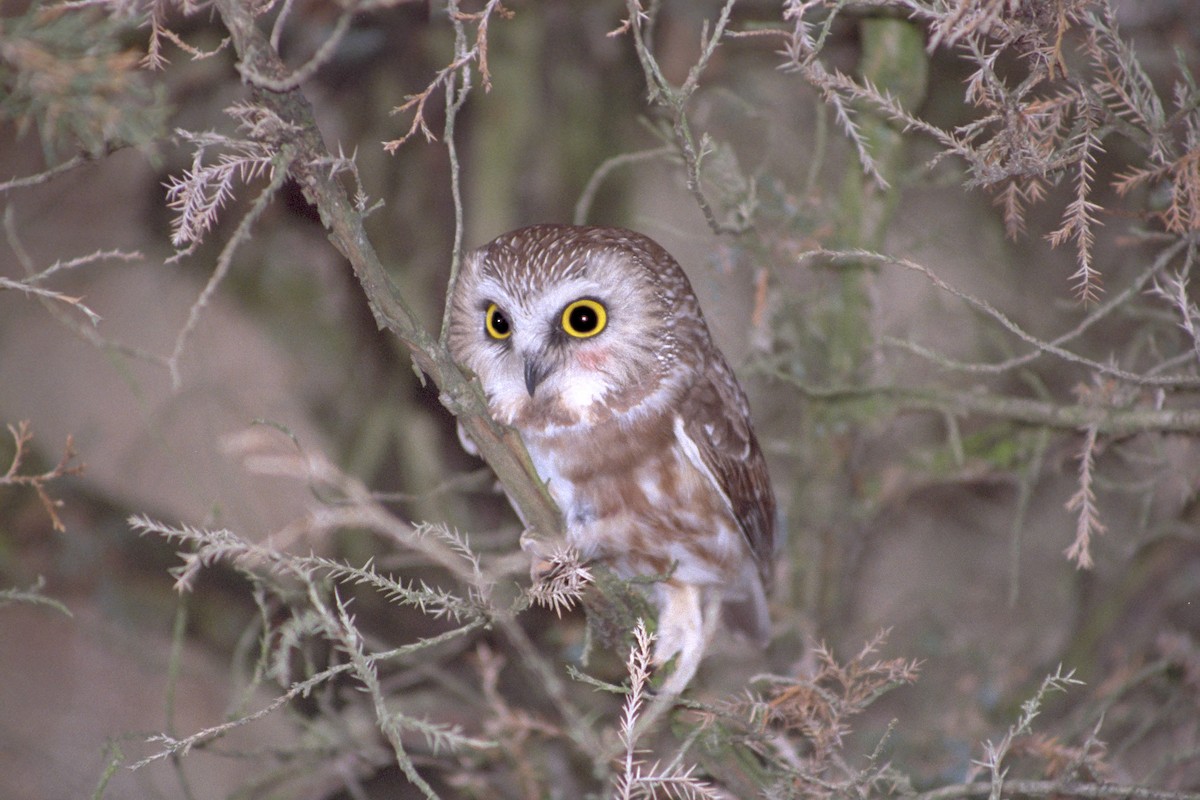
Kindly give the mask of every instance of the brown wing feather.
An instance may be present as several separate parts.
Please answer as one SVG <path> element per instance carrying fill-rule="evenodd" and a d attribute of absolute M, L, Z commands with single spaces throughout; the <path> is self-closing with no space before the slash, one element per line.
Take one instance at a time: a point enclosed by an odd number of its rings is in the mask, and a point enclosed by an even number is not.
<path fill-rule="evenodd" d="M 715 477 L 730 505 L 754 557 L 765 589 L 770 587 L 770 564 L 774 551 L 775 501 L 765 460 L 751 426 L 748 403 L 732 371 L 722 358 L 710 360 L 704 374 L 685 396 L 679 408 L 685 432 L 697 446 L 702 460 Z"/>

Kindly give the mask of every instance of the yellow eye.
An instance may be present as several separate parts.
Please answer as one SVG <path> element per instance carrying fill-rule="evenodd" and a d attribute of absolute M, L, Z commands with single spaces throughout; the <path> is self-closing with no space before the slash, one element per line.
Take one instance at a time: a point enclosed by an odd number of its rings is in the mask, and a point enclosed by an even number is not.
<path fill-rule="evenodd" d="M 590 299 L 580 299 L 571 303 L 564 309 L 561 319 L 562 329 L 575 338 L 588 338 L 600 333 L 606 327 L 607 317 L 606 309 L 600 302 Z"/>
<path fill-rule="evenodd" d="M 490 303 L 485 313 L 485 328 L 490 337 L 496 340 L 503 340 L 509 338 L 512 333 L 510 324 L 507 318 L 495 303 Z"/>

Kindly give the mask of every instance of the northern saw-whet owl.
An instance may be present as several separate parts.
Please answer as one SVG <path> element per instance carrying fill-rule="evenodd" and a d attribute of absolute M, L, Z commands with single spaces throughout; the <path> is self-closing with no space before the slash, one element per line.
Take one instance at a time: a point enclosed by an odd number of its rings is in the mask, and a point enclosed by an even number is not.
<path fill-rule="evenodd" d="M 651 590 L 659 615 L 654 660 L 660 667 L 678 654 L 674 672 L 663 685 L 664 692 L 682 692 L 698 668 L 716 615 L 761 645 L 770 637 L 766 596 L 774 545 L 775 502 L 765 462 L 751 425 L 746 395 L 713 342 L 688 278 L 672 256 L 648 237 L 623 229 L 544 224 L 514 230 L 467 254 L 452 296 L 449 342 L 453 356 L 479 378 L 493 418 L 518 430 L 538 472 L 563 513 L 568 542 L 586 559 L 602 560 L 623 577 L 665 575 Z"/>

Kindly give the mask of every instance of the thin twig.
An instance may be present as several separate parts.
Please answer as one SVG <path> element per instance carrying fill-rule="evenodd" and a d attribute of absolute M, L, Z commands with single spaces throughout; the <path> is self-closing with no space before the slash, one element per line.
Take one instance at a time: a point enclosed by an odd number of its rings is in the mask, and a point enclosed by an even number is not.
<path fill-rule="evenodd" d="M 586 224 L 597 191 L 609 174 L 616 168 L 671 155 L 675 152 L 675 148 L 670 146 L 663 146 L 646 150 L 621 154 L 608 158 L 595 169 L 581 193 L 574 210 L 573 221 L 577 226 Z"/>
<path fill-rule="evenodd" d="M 1045 341 L 1027 332 L 988 302 L 957 288 L 940 278 L 927 267 L 910 260 L 865 250 L 830 250 L 820 249 L 803 253 L 797 258 L 801 263 L 811 260 L 819 261 L 825 264 L 838 265 L 844 262 L 856 266 L 865 261 L 899 266 L 922 274 L 936 287 L 960 299 L 992 319 L 1018 338 L 1035 348 L 1035 354 L 1029 360 L 1045 353 L 1054 355 L 1066 361 L 1080 365 L 1100 374 L 1112 376 L 1137 385 L 1200 388 L 1200 378 L 1188 375 L 1157 376 L 1138 374 L 1073 353 L 1055 342 L 1078 335 L 1074 330 L 1054 341 Z M 942 367 L 966 372 L 993 373 L 1011 369 L 1011 360 L 1003 365 L 956 361 L 921 345 L 893 338 L 886 338 L 885 343 L 903 348 L 937 363 Z M 1144 273 L 1147 278 L 1154 273 L 1152 269 Z M 1106 306 L 1106 313 L 1115 306 Z M 1095 323 L 1093 318 L 1087 325 Z"/>
<path fill-rule="evenodd" d="M 450 185 L 455 217 L 454 234 L 450 262 L 450 272 L 447 282 L 446 297 L 439 337 L 439 343 L 443 348 L 448 346 L 453 299 L 461 265 L 465 232 L 465 224 L 461 185 L 461 167 L 459 162 L 455 129 L 458 114 L 466 102 L 471 89 L 471 72 L 467 69 L 461 69 L 450 78 L 445 99 L 445 121 L 443 127 L 443 137 L 450 165 Z M 455 61 L 462 61 L 468 57 L 469 52 L 464 20 L 457 12 L 457 0 L 450 0 L 448 9 L 455 32 Z"/>
<path fill-rule="evenodd" d="M 66 476 L 81 474 L 86 465 L 72 463 L 77 457 L 72 437 L 68 434 L 64 451 L 57 464 L 52 468 L 41 473 L 31 474 L 19 472 L 28 453 L 28 447 L 33 437 L 28 421 L 22 421 L 15 427 L 11 425 L 6 426 L 14 442 L 13 456 L 6 472 L 0 476 L 0 486 L 23 486 L 33 488 L 49 518 L 53 529 L 63 533 L 66 529 L 58 513 L 62 502 L 52 498 L 46 487 L 47 483 L 58 480 Z"/>
<path fill-rule="evenodd" d="M 286 78 L 276 78 L 255 72 L 253 67 L 239 61 L 238 67 L 244 78 L 256 85 L 273 92 L 286 92 L 299 86 L 310 78 L 333 57 L 351 25 L 354 15 L 352 11 L 343 11 L 339 16 L 333 29 L 307 62 L 294 70 Z M 275 34 L 273 31 L 272 44 L 276 44 Z"/>
<path fill-rule="evenodd" d="M 60 272 L 77 269 L 103 260 L 118 260 L 126 262 L 140 261 L 145 257 L 139 252 L 132 252 L 115 249 L 110 250 L 99 250 L 93 253 L 64 261 L 60 260 L 43 270 L 21 281 L 27 284 L 40 283 Z"/>
<path fill-rule="evenodd" d="M 960 416 L 970 414 L 999 418 L 1016 423 L 1057 429 L 1074 430 L 1095 426 L 1099 433 L 1112 436 L 1121 436 L 1142 432 L 1200 433 L 1200 409 L 1167 409 L 1144 406 L 1121 408 L 1104 407 L 1093 404 L 1064 404 L 981 392 L 932 389 L 914 389 L 900 386 L 828 387 L 815 386 L 796 376 L 764 364 L 760 367 L 773 376 L 790 384 L 812 399 L 828 402 L 872 402 L 880 398 L 886 399 L 901 410 L 949 413 Z"/>
<path fill-rule="evenodd" d="M 99 314 L 82 302 L 82 298 L 68 295 L 23 281 L 14 281 L 0 275 L 0 290 L 13 290 L 38 297 L 42 299 L 66 304 L 78 310 L 85 315 L 93 326 L 98 325 L 102 319 Z"/>
<path fill-rule="evenodd" d="M 80 154 L 73 157 L 61 163 L 36 174 L 19 178 L 14 178 L 0 184 L 0 193 L 19 188 L 25 188 L 42 184 L 61 174 L 71 170 L 91 160 L 88 156 Z"/>
<path fill-rule="evenodd" d="M 150 736 L 147 741 L 159 745 L 161 749 L 130 766 L 130 770 L 137 770 L 177 753 L 186 754 L 193 748 L 204 746 L 234 730 L 266 717 L 281 709 L 296 698 L 308 696 L 317 687 L 343 674 L 352 673 L 355 669 L 355 664 L 343 662 L 324 669 L 303 680 L 292 683 L 286 691 L 256 711 L 210 727 L 181 738 L 163 734 Z M 365 660 L 370 664 L 401 657 L 415 651 L 423 651 L 435 645 L 473 632 L 485 624 L 482 620 L 475 620 L 441 634 L 383 652 L 366 653 Z"/>
<path fill-rule="evenodd" d="M 232 266 L 233 256 L 237 248 L 249 238 L 251 229 L 265 211 L 287 178 L 291 155 L 290 148 L 285 146 L 277 160 L 268 184 L 258 196 L 222 249 L 213 272 L 200 294 L 189 309 L 188 317 L 183 327 L 178 332 L 172 352 L 166 362 L 174 390 L 179 390 L 182 385 L 180 362 L 188 339 L 199 323 L 201 315 Z"/>
<path fill-rule="evenodd" d="M 42 593 L 46 583 L 44 576 L 38 576 L 34 584 L 26 589 L 0 589 L 0 608 L 11 603 L 26 603 L 47 606 L 56 610 L 68 617 L 75 616 L 66 605 L 59 601 Z"/>
<path fill-rule="evenodd" d="M 733 223 L 720 221 L 703 188 L 702 173 L 703 160 L 712 153 L 713 145 L 706 133 L 697 141 L 687 115 L 686 106 L 699 87 L 700 80 L 725 34 L 736 0 L 725 0 L 717 19 L 710 27 L 706 20 L 701 39 L 701 52 L 681 86 L 676 88 L 667 80 L 653 52 L 649 29 L 654 17 L 642 8 L 640 0 L 626 0 L 627 20 L 615 33 L 629 32 L 646 79 L 648 100 L 665 108 L 670 114 L 676 149 L 683 158 L 686 172 L 686 186 L 701 210 L 711 230 L 717 234 L 742 234 L 752 226 L 749 218 Z"/>

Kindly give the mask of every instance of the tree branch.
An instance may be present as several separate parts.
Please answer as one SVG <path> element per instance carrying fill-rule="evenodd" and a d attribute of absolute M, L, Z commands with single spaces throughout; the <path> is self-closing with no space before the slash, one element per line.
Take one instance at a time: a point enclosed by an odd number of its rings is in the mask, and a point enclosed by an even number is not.
<path fill-rule="evenodd" d="M 1200 793 L 1158 790 L 1134 785 L 1069 783 L 1044 780 L 1008 780 L 1003 783 L 1006 796 L 1024 796 L 1039 797 L 1058 796 L 1102 799 L 1107 798 L 1131 800 L 1200 800 Z M 948 786 L 922 793 L 909 795 L 914 800 L 946 800 L 987 795 L 991 793 L 992 785 L 991 781 L 980 781 L 972 783 Z"/>
<path fill-rule="evenodd" d="M 964 416 L 970 414 L 999 418 L 1016 423 L 1057 429 L 1080 430 L 1093 427 L 1101 434 L 1119 436 L 1148 432 L 1171 433 L 1200 433 L 1200 409 L 1165 409 L 1150 407 L 1133 407 L 1121 408 L 1087 404 L 1058 404 L 1051 402 L 972 391 L 925 390 L 894 386 L 850 387 L 819 387 L 811 385 L 796 377 L 776 370 L 769 370 L 771 375 L 794 386 L 811 399 L 828 402 L 889 402 L 906 411 L 929 411 Z"/>
<path fill-rule="evenodd" d="M 492 467 L 529 526 L 539 535 L 554 536 L 561 532 L 561 516 L 534 469 L 518 433 L 498 424 L 488 415 L 486 402 L 477 381 L 464 375 L 445 347 L 426 331 L 389 276 L 365 233 L 363 220 L 339 180 L 320 166 L 331 158 L 319 132 L 310 103 L 297 87 L 277 92 L 253 83 L 253 77 L 264 76 L 271 85 L 284 87 L 290 74 L 264 32 L 257 27 L 251 7 L 236 0 L 216 0 L 216 7 L 230 33 L 240 64 L 240 71 L 251 87 L 253 100 L 296 127 L 296 156 L 289 171 L 318 211 L 332 243 L 349 260 L 379 327 L 395 334 L 410 351 L 417 367 L 438 385 L 440 402 L 454 414 L 478 447 L 484 460 Z"/>
<path fill-rule="evenodd" d="M 990 318 L 1019 339 L 1035 348 L 1032 354 L 1011 359 L 999 364 L 958 362 L 919 344 L 884 336 L 884 343 L 903 348 L 928 359 L 945 368 L 970 372 L 997 373 L 1007 371 L 1017 364 L 1047 353 L 1066 361 L 1080 365 L 1097 373 L 1110 376 L 1136 385 L 1188 389 L 1200 388 L 1200 378 L 1185 374 L 1162 376 L 1142 375 L 1082 356 L 1059 345 L 1074 337 L 1085 327 L 1116 306 L 1107 305 L 1097 311 L 1072 331 L 1051 341 L 1045 341 L 1029 333 L 991 304 L 953 286 L 922 265 L 911 260 L 865 250 L 820 250 L 802 252 L 797 258 L 798 263 L 818 262 L 825 266 L 855 266 L 864 262 L 897 266 L 923 274 L 935 287 L 962 300 L 974 309 Z M 1147 279 L 1183 248 L 1185 239 L 1163 251 L 1155 262 L 1155 268 L 1146 271 L 1142 276 Z"/>

